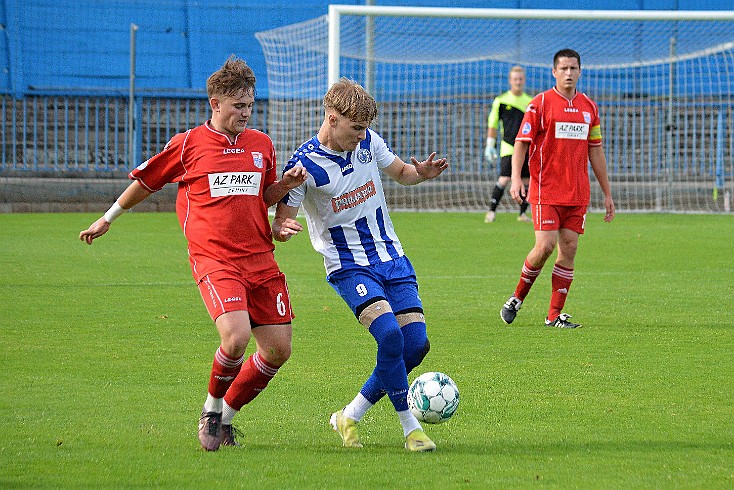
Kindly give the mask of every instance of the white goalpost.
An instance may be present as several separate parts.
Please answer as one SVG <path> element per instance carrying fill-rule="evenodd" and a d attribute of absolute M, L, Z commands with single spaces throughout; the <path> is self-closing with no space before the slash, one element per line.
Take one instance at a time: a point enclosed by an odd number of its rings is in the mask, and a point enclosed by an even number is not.
<path fill-rule="evenodd" d="M 393 209 L 434 210 L 487 210 L 498 166 L 482 159 L 488 112 L 493 98 L 508 89 L 507 78 L 510 67 L 521 64 L 527 72 L 527 92 L 534 94 L 552 87 L 551 63 L 554 52 L 569 47 L 582 54 L 582 75 L 578 88 L 593 98 L 600 107 L 604 143 L 615 200 L 620 211 L 729 212 L 734 188 L 734 11 L 595 11 L 437 8 L 331 5 L 328 16 L 256 34 L 266 57 L 269 87 L 269 133 L 275 142 L 281 162 L 317 131 L 323 116 L 321 100 L 328 87 L 342 75 L 363 84 L 378 101 L 379 115 L 372 125 L 402 158 L 427 156 L 432 150 L 448 158 L 451 168 L 440 179 L 407 188 L 385 179 L 385 191 Z M 600 210 L 604 202 L 597 186 L 592 186 L 592 210 Z M 500 209 L 515 209 L 507 197 Z"/>

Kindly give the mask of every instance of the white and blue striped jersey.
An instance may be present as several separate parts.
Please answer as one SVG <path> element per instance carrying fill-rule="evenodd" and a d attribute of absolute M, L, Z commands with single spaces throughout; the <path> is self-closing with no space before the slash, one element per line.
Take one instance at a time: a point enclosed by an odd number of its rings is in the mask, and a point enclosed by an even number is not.
<path fill-rule="evenodd" d="M 386 262 L 401 257 L 404 253 L 389 216 L 381 181 L 379 169 L 389 166 L 396 158 L 381 136 L 367 128 L 366 137 L 354 151 L 336 152 L 321 145 L 315 136 L 300 147 L 285 166 L 284 172 L 296 165 L 303 165 L 308 173 L 307 180 L 300 186 L 290 191 L 282 201 L 289 206 L 298 207 L 302 205 L 306 214 L 308 230 L 314 249 L 323 255 L 327 275 L 341 269 Z"/>

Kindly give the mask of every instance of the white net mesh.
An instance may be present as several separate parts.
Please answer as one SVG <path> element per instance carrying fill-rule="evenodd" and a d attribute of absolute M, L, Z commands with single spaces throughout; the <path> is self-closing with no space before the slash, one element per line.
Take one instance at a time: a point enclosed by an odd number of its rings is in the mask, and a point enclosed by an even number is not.
<path fill-rule="evenodd" d="M 385 190 L 393 209 L 450 210 L 486 210 L 499 169 L 482 159 L 488 112 L 493 98 L 508 89 L 507 78 L 510 67 L 519 63 L 527 70 L 527 92 L 534 94 L 552 87 L 551 58 L 560 49 L 570 47 L 582 55 L 582 76 L 578 87 L 594 99 L 600 107 L 604 142 L 615 201 L 621 211 L 728 211 L 734 183 L 732 156 L 734 152 L 734 16 L 724 16 L 724 20 L 627 20 L 416 17 L 341 15 L 339 73 L 364 85 L 377 99 L 380 113 L 372 125 L 405 161 L 412 155 L 422 160 L 433 150 L 449 159 L 451 169 L 437 180 L 406 188 L 385 179 Z M 270 131 L 282 160 L 318 130 L 323 115 L 320 101 L 328 87 L 328 16 L 257 34 L 267 61 L 270 96 Z M 604 202 L 597 185 L 592 186 L 592 210 L 600 210 Z M 501 210 L 515 206 L 504 198 Z"/>

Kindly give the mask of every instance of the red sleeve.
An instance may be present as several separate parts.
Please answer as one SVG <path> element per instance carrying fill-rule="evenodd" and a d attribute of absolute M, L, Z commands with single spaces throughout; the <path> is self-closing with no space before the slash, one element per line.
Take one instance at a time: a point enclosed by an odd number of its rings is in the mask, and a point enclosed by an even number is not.
<path fill-rule="evenodd" d="M 270 156 L 267 165 L 264 178 L 264 184 L 262 187 L 263 190 L 268 188 L 271 185 L 277 180 L 277 166 L 276 153 L 271 140 L 270 143 Z"/>
<path fill-rule="evenodd" d="M 592 122 L 590 126 L 589 139 L 589 146 L 602 146 L 602 136 L 601 132 L 599 112 L 598 107 L 590 98 L 589 100 L 593 108 L 592 117 Z"/>
<path fill-rule="evenodd" d="M 528 105 L 519 130 L 514 141 L 519 141 L 531 143 L 540 129 L 541 123 L 541 96 L 535 96 Z"/>
<path fill-rule="evenodd" d="M 183 153 L 190 131 L 184 133 L 180 133 L 176 135 L 167 143 L 162 151 L 141 164 L 129 173 L 129 177 L 134 180 L 138 180 L 140 184 L 151 192 L 155 192 L 159 190 L 165 185 L 169 183 L 180 182 L 185 174 L 186 169 L 183 162 Z"/>

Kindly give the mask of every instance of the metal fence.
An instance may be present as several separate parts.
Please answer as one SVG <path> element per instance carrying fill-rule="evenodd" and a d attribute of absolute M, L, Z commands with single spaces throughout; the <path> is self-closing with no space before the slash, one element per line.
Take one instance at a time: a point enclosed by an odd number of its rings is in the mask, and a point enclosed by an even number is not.
<path fill-rule="evenodd" d="M 74 177 L 119 177 L 126 174 L 134 166 L 159 152 L 173 135 L 205 122 L 211 116 L 206 96 L 183 98 L 141 97 L 136 99 L 133 147 L 130 147 L 130 125 L 128 119 L 128 99 L 124 97 L 100 96 L 29 96 L 17 99 L 3 94 L 0 98 L 0 143 L 2 150 L 0 157 L 0 176 Z M 248 127 L 267 131 L 267 100 L 257 100 Z"/>
<path fill-rule="evenodd" d="M 135 120 L 131 139 L 128 114 L 128 99 L 120 96 L 83 96 L 39 95 L 20 98 L 0 95 L 0 177 L 23 178 L 23 185 L 0 189 L 0 202 L 68 201 L 71 194 L 75 200 L 87 200 L 84 189 L 55 197 L 41 178 L 123 179 L 131 169 L 160 151 L 173 135 L 205 122 L 211 113 L 204 95 L 188 97 L 139 97 L 135 99 Z M 730 124 L 734 117 L 734 108 L 727 104 L 694 102 L 682 99 L 675 103 L 674 129 L 665 130 L 665 112 L 660 103 L 620 104 L 601 100 L 605 145 L 609 161 L 609 174 L 620 209 L 637 210 L 717 212 L 730 210 L 734 172 L 732 165 L 734 138 Z M 416 208 L 427 203 L 439 203 L 442 209 L 482 209 L 488 206 L 489 193 L 497 172 L 481 158 L 481 131 L 488 105 L 460 103 L 433 112 L 451 120 L 452 130 L 440 132 L 441 141 L 422 142 L 428 134 L 420 128 L 405 134 L 404 122 L 422 120 L 423 113 L 406 113 L 400 105 L 383 104 L 376 128 L 387 137 L 398 154 L 406 155 L 423 146 L 443 149 L 453 160 L 452 172 L 437 185 L 421 187 L 422 191 L 434 193 L 438 197 L 427 199 L 413 190 L 385 184 L 394 209 Z M 321 100 L 314 100 L 307 106 L 284 106 L 276 101 L 257 100 L 248 126 L 270 134 L 274 139 L 280 162 L 284 162 L 295 148 L 318 128 Z M 314 127 L 299 132 L 293 143 L 278 137 L 284 117 L 292 122 L 314 119 Z M 19 189 L 37 188 L 35 193 L 19 196 Z M 597 186 L 592 186 L 593 202 L 600 202 Z M 430 127 L 446 127 L 445 123 L 436 120 Z M 470 129 L 460 128 L 464 120 Z"/>

